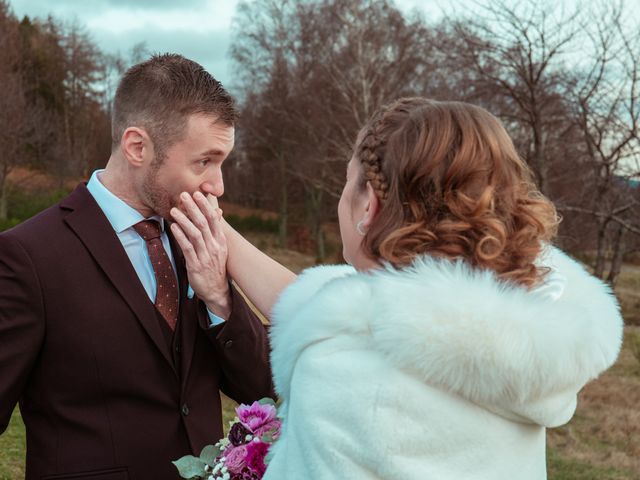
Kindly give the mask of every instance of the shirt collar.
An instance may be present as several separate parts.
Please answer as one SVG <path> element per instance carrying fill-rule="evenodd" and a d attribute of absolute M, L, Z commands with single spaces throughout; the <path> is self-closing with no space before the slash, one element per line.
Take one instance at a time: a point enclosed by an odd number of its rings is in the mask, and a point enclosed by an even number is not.
<path fill-rule="evenodd" d="M 118 234 L 130 228 L 141 221 L 145 220 L 141 213 L 126 203 L 107 189 L 100 181 L 99 176 L 105 169 L 94 171 L 87 185 L 87 188 L 105 215 L 115 231 Z M 157 214 L 148 218 L 158 221 L 163 233 L 165 228 L 164 219 Z"/>

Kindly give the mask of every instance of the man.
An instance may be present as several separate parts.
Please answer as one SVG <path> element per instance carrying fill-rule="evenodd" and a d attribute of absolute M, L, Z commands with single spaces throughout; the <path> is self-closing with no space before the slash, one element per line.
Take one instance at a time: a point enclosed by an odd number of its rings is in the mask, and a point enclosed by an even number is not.
<path fill-rule="evenodd" d="M 272 395 L 266 334 L 262 324 L 228 282 L 224 268 L 186 271 L 184 257 L 167 228 L 170 208 L 181 205 L 180 192 L 223 195 L 221 165 L 233 147 L 235 112 L 233 101 L 219 83 L 199 65 L 178 55 L 161 55 L 131 68 L 123 77 L 116 93 L 112 123 L 113 145 L 108 165 L 57 205 L 0 236 L 0 432 L 4 431 L 18 400 L 27 431 L 27 479 L 162 480 L 179 476 L 171 461 L 189 453 L 199 454 L 202 447 L 222 437 L 219 389 L 241 403 Z M 221 258 L 209 259 L 209 265 L 225 265 L 224 252 Z"/>

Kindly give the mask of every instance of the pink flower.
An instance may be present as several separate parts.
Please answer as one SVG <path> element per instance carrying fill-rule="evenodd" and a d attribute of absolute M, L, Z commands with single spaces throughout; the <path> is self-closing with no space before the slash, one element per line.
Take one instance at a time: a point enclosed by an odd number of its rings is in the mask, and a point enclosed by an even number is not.
<path fill-rule="evenodd" d="M 236 447 L 228 447 L 224 452 L 225 461 L 224 463 L 228 470 L 232 473 L 240 473 L 245 466 L 246 466 L 247 448 L 244 444 Z"/>
<path fill-rule="evenodd" d="M 269 448 L 269 444 L 259 441 L 253 441 L 246 445 L 246 455 L 245 460 L 248 467 L 255 472 L 262 478 L 265 472 L 266 468 L 264 460 Z"/>
<path fill-rule="evenodd" d="M 280 433 L 281 422 L 279 419 L 275 419 L 257 428 L 254 432 L 255 436 L 260 437 L 260 438 L 267 434 L 271 435 L 273 440 L 275 440 L 279 437 Z"/>
<path fill-rule="evenodd" d="M 276 418 L 276 409 L 274 405 L 267 404 L 263 405 L 256 401 L 250 406 L 245 405 L 243 404 L 236 408 L 236 412 L 238 416 L 240 423 L 253 432 L 260 427 L 270 422 Z"/>

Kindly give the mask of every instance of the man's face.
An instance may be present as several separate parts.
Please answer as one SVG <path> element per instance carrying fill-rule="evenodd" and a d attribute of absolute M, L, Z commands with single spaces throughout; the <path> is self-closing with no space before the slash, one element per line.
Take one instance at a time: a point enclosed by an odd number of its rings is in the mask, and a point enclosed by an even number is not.
<path fill-rule="evenodd" d="M 179 194 L 183 192 L 194 193 L 198 191 L 218 197 L 225 193 L 221 169 L 222 164 L 234 146 L 234 127 L 215 122 L 215 118 L 207 115 L 196 114 L 189 117 L 185 130 L 184 138 L 168 148 L 164 160 L 159 165 L 154 162 L 150 165 L 142 183 L 142 199 L 152 210 L 166 219 L 171 219 L 169 212 L 171 208 L 180 206 Z"/>

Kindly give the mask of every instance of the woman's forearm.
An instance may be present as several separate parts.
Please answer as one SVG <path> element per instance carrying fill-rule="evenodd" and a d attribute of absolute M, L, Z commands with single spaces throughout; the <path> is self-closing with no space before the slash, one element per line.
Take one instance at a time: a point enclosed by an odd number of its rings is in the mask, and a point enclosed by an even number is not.
<path fill-rule="evenodd" d="M 224 232 L 227 240 L 228 251 L 227 270 L 230 276 L 238 285 L 252 303 L 266 316 L 270 318 L 273 306 L 283 290 L 297 278 L 294 273 L 256 248 L 233 228 L 223 219 Z"/>

